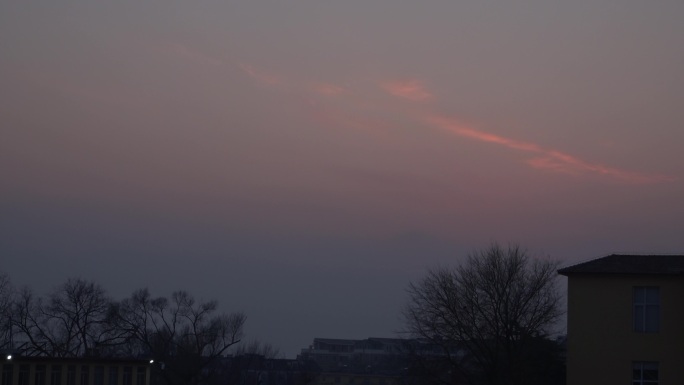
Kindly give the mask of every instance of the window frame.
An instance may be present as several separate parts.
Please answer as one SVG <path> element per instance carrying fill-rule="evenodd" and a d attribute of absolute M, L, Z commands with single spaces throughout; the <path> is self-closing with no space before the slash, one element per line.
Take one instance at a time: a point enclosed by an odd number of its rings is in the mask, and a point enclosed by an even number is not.
<path fill-rule="evenodd" d="M 10 362 L 11 363 L 6 363 L 2 365 L 1 384 L 4 385 L 9 385 L 13 384 L 14 378 L 14 364 Z"/>
<path fill-rule="evenodd" d="M 50 382 L 49 380 L 50 385 L 61 385 L 62 373 L 62 365 L 58 364 L 53 364 L 51 365 L 50 366 Z"/>
<path fill-rule="evenodd" d="M 634 361 L 632 364 L 632 385 L 660 385 L 659 362 L 653 361 Z M 645 378 L 645 370 L 655 371 L 655 379 L 651 378 Z"/>
<path fill-rule="evenodd" d="M 36 385 L 46 385 L 47 368 L 45 364 L 39 364 L 35 366 L 34 376 L 34 380 L 33 384 Z"/>
<path fill-rule="evenodd" d="M 632 319 L 633 327 L 633 331 L 637 333 L 660 333 L 661 308 L 660 301 L 660 286 L 633 286 L 633 298 L 632 303 L 633 315 Z"/>

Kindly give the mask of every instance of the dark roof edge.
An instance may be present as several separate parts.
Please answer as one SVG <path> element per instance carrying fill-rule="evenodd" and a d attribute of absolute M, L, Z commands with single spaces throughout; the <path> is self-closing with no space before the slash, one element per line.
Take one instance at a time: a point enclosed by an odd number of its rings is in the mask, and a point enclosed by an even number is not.
<path fill-rule="evenodd" d="M 606 256 L 592 259 L 574 264 L 557 270 L 558 274 L 566 276 L 579 274 L 588 275 L 594 275 L 598 274 L 603 275 L 680 275 L 684 274 L 684 255 L 680 254 L 611 254 Z"/>
<path fill-rule="evenodd" d="M 564 272 L 565 268 L 557 270 L 557 272 L 560 275 L 566 276 L 573 275 L 600 275 L 607 276 L 605 275 L 616 276 L 667 276 L 680 275 L 684 274 L 684 272 L 673 272 L 669 273 L 661 272 L 575 272 L 577 271 Z"/>

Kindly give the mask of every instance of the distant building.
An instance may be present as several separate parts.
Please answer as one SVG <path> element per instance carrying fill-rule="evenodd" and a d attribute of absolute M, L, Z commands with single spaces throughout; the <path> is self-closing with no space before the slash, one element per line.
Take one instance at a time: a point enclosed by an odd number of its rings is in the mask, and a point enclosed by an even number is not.
<path fill-rule="evenodd" d="M 395 370 L 398 363 L 402 361 L 406 353 L 405 346 L 408 340 L 387 338 L 371 338 L 360 340 L 315 338 L 313 344 L 307 349 L 302 349 L 300 359 L 315 361 L 324 371 L 376 370 Z"/>
<path fill-rule="evenodd" d="M 150 383 L 150 360 L 118 359 L 80 358 L 32 357 L 16 356 L 9 353 L 0 358 L 0 385 L 155 385 Z"/>
<path fill-rule="evenodd" d="M 607 385 L 628 384 L 637 385 L 684 384 L 684 295 L 684 255 L 612 255 L 561 269 L 558 274 L 568 276 L 567 385 L 577 385 L 590 383 Z"/>
<path fill-rule="evenodd" d="M 266 358 L 262 355 L 254 354 L 240 354 L 242 355 L 225 357 L 215 362 L 210 369 L 217 374 L 209 384 L 242 385 L 304 385 L 311 384 L 320 371 L 319 367 L 310 361 L 287 359 Z"/>
<path fill-rule="evenodd" d="M 411 384 L 428 375 L 455 378 L 449 367 L 442 365 L 446 354 L 441 348 L 427 341 L 414 339 L 380 338 L 369 338 L 360 340 L 344 339 L 315 338 L 312 345 L 308 349 L 303 349 L 297 359 L 316 363 L 321 370 L 313 377 L 312 384 L 317 385 L 386 385 Z M 427 374 L 424 366 L 427 362 L 436 372 Z"/>
<path fill-rule="evenodd" d="M 319 385 L 398 385 L 406 375 L 406 369 L 408 357 L 406 347 L 408 340 L 387 338 L 370 338 L 362 340 L 315 338 L 313 344 L 307 349 L 302 349 L 298 359 L 312 361 L 320 367 L 320 371 L 311 383 Z"/>

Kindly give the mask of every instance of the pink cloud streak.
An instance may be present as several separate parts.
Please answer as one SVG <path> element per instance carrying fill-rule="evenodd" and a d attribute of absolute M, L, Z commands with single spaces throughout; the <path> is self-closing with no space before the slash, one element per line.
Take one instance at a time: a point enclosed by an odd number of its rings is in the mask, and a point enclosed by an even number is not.
<path fill-rule="evenodd" d="M 394 96 L 414 101 L 425 101 L 432 98 L 432 94 L 428 92 L 420 81 L 413 79 L 414 80 L 398 81 L 391 81 L 382 83 L 381 86 L 385 91 Z"/>
<path fill-rule="evenodd" d="M 631 183 L 654 183 L 675 181 L 676 177 L 665 175 L 653 175 L 638 173 L 588 162 L 566 153 L 551 149 L 544 148 L 536 144 L 512 139 L 478 130 L 463 125 L 453 120 L 436 116 L 430 116 L 425 119 L 428 124 L 461 136 L 485 142 L 498 144 L 508 148 L 541 155 L 525 162 L 530 166 L 539 169 L 543 169 L 577 175 L 587 172 L 607 176 Z"/>
<path fill-rule="evenodd" d="M 447 131 L 460 136 L 483 142 L 492 143 L 511 149 L 533 154 L 534 157 L 526 161 L 527 165 L 533 168 L 574 175 L 579 175 L 589 173 L 613 178 L 624 182 L 636 184 L 670 182 L 677 180 L 675 176 L 648 174 L 633 172 L 586 161 L 566 153 L 553 149 L 545 148 L 532 142 L 518 140 L 482 131 L 460 123 L 456 120 L 437 115 L 421 114 L 419 119 L 430 126 Z M 433 98 L 433 94 L 428 91 L 419 80 L 392 81 L 380 83 L 380 87 L 390 95 L 416 102 L 421 102 Z M 331 123 L 375 132 L 379 131 L 386 131 L 387 122 L 367 119 L 343 117 L 340 113 L 326 116 L 325 120 Z M 350 94 L 348 89 L 331 83 L 313 82 L 308 87 L 300 88 L 301 91 L 327 96 L 335 96 L 343 94 Z M 259 82 L 270 86 L 284 84 L 282 78 L 260 70 L 246 64 L 239 64 L 239 68 L 249 76 Z M 398 113 L 406 115 L 406 111 Z"/>

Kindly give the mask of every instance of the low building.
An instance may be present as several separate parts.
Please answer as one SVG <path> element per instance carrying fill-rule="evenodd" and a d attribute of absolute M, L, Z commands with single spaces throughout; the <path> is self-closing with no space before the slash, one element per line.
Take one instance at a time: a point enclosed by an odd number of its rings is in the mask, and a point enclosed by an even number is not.
<path fill-rule="evenodd" d="M 315 361 L 323 371 L 342 372 L 379 372 L 395 374 L 397 370 L 405 366 L 408 340 L 388 338 L 370 338 L 361 340 L 341 339 L 315 338 L 313 344 L 307 349 L 302 349 L 299 359 Z"/>
<path fill-rule="evenodd" d="M 214 373 L 210 381 L 206 382 L 206 385 L 304 385 L 311 384 L 320 370 L 314 362 L 289 359 L 268 358 L 258 354 L 241 354 L 236 356 L 223 357 L 213 361 L 207 369 Z"/>
<path fill-rule="evenodd" d="M 343 339 L 315 338 L 312 345 L 306 349 L 302 349 L 298 359 L 315 362 L 320 368 L 320 372 L 313 378 L 312 384 L 321 385 L 394 385 L 406 383 L 409 367 L 411 363 L 410 348 L 416 344 L 416 340 L 411 340 L 391 338 L 370 338 L 358 340 Z"/>
<path fill-rule="evenodd" d="M 0 385 L 153 385 L 150 381 L 150 361 L 134 359 L 72 358 L 42 357 L 23 357 L 7 353 L 0 361 L 0 370 L 1 376 Z"/>

